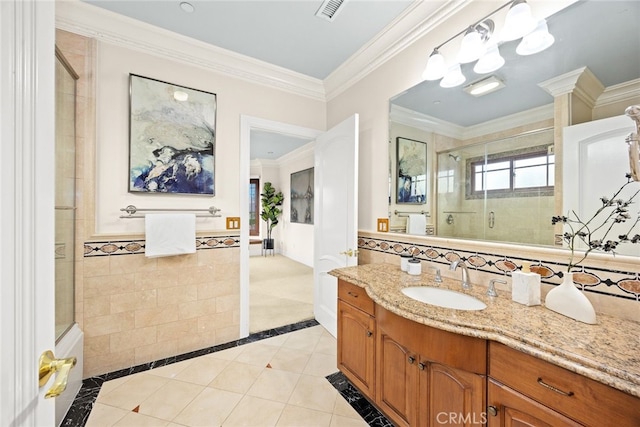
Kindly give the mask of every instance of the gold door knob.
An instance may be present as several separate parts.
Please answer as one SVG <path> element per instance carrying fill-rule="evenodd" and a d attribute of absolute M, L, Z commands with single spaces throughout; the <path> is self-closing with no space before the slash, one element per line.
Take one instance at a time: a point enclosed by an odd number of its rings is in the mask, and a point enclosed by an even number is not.
<path fill-rule="evenodd" d="M 350 256 L 348 257 L 353 257 L 358 255 L 359 251 L 357 250 L 349 249 L 346 251 L 340 252 L 340 254 Z"/>
<path fill-rule="evenodd" d="M 77 363 L 76 357 L 72 357 L 64 359 L 55 359 L 52 351 L 47 350 L 40 356 L 39 363 L 39 386 L 42 387 L 46 384 L 54 372 L 59 372 L 51 388 L 45 393 L 45 398 L 49 398 L 56 397 L 62 393 L 66 388 L 70 371 Z"/>

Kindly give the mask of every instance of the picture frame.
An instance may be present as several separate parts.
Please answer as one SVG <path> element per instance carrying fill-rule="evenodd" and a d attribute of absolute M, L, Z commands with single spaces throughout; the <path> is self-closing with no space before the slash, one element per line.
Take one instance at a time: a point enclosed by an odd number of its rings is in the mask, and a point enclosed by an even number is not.
<path fill-rule="evenodd" d="M 217 95 L 212 93 L 133 74 L 129 74 L 129 174 L 128 191 L 132 193 L 201 195 L 215 196 L 215 159 Z"/>
<path fill-rule="evenodd" d="M 313 224 L 314 218 L 314 167 L 300 171 L 291 174 L 290 199 L 290 220 L 292 223 Z"/>
<path fill-rule="evenodd" d="M 397 136 L 396 141 L 396 204 L 426 204 L 427 196 L 427 143 L 420 141 Z"/>

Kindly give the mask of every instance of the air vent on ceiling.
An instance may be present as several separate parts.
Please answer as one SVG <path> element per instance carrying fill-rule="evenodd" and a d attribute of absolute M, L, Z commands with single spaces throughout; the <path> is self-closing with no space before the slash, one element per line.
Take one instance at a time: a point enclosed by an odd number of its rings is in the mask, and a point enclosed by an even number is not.
<path fill-rule="evenodd" d="M 329 21 L 332 22 L 343 7 L 346 0 L 324 0 L 324 1 L 318 10 L 315 15 L 316 16 Z"/>

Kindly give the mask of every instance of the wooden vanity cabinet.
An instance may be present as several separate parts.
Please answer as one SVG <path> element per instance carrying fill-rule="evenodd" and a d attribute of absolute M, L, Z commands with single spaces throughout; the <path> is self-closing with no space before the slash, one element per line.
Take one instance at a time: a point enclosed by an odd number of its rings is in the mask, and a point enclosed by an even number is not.
<path fill-rule="evenodd" d="M 376 343 L 376 404 L 397 426 L 460 425 L 482 424 L 485 405 L 486 341 L 460 335 L 429 327 L 396 315 L 376 305 L 377 338 Z"/>
<path fill-rule="evenodd" d="M 375 332 L 374 303 L 366 294 L 365 290 L 346 281 L 339 280 L 338 287 L 338 323 L 337 361 L 338 367 L 351 382 L 367 397 L 373 401 L 375 397 Z"/>
<path fill-rule="evenodd" d="M 550 363 L 495 342 L 489 342 L 488 426 L 499 426 L 526 425 L 543 426 L 567 426 L 582 425 L 598 427 L 603 426 L 629 427 L 640 426 L 640 399 L 636 397 Z"/>

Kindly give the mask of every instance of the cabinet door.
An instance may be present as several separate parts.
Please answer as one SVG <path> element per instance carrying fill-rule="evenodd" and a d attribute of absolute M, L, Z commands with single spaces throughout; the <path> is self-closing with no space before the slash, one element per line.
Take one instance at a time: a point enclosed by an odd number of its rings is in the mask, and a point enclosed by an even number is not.
<path fill-rule="evenodd" d="M 485 376 L 434 363 L 429 364 L 428 411 L 431 426 L 439 425 L 458 426 L 474 426 L 481 425 L 486 422 L 485 407 Z"/>
<path fill-rule="evenodd" d="M 487 427 L 501 427 L 505 426 L 516 427 L 550 427 L 579 426 L 581 425 L 543 405 L 491 379 L 490 378 L 488 390 L 489 413 L 487 416 Z"/>
<path fill-rule="evenodd" d="M 375 322 L 373 317 L 338 299 L 338 354 L 337 359 L 338 367 L 353 384 L 364 394 L 374 400 L 375 334 Z"/>
<path fill-rule="evenodd" d="M 376 401 L 379 407 L 396 426 L 408 426 L 416 424 L 415 419 L 417 399 L 417 380 L 416 355 L 400 344 L 379 328 L 376 346 L 377 355 L 376 394 Z"/>

